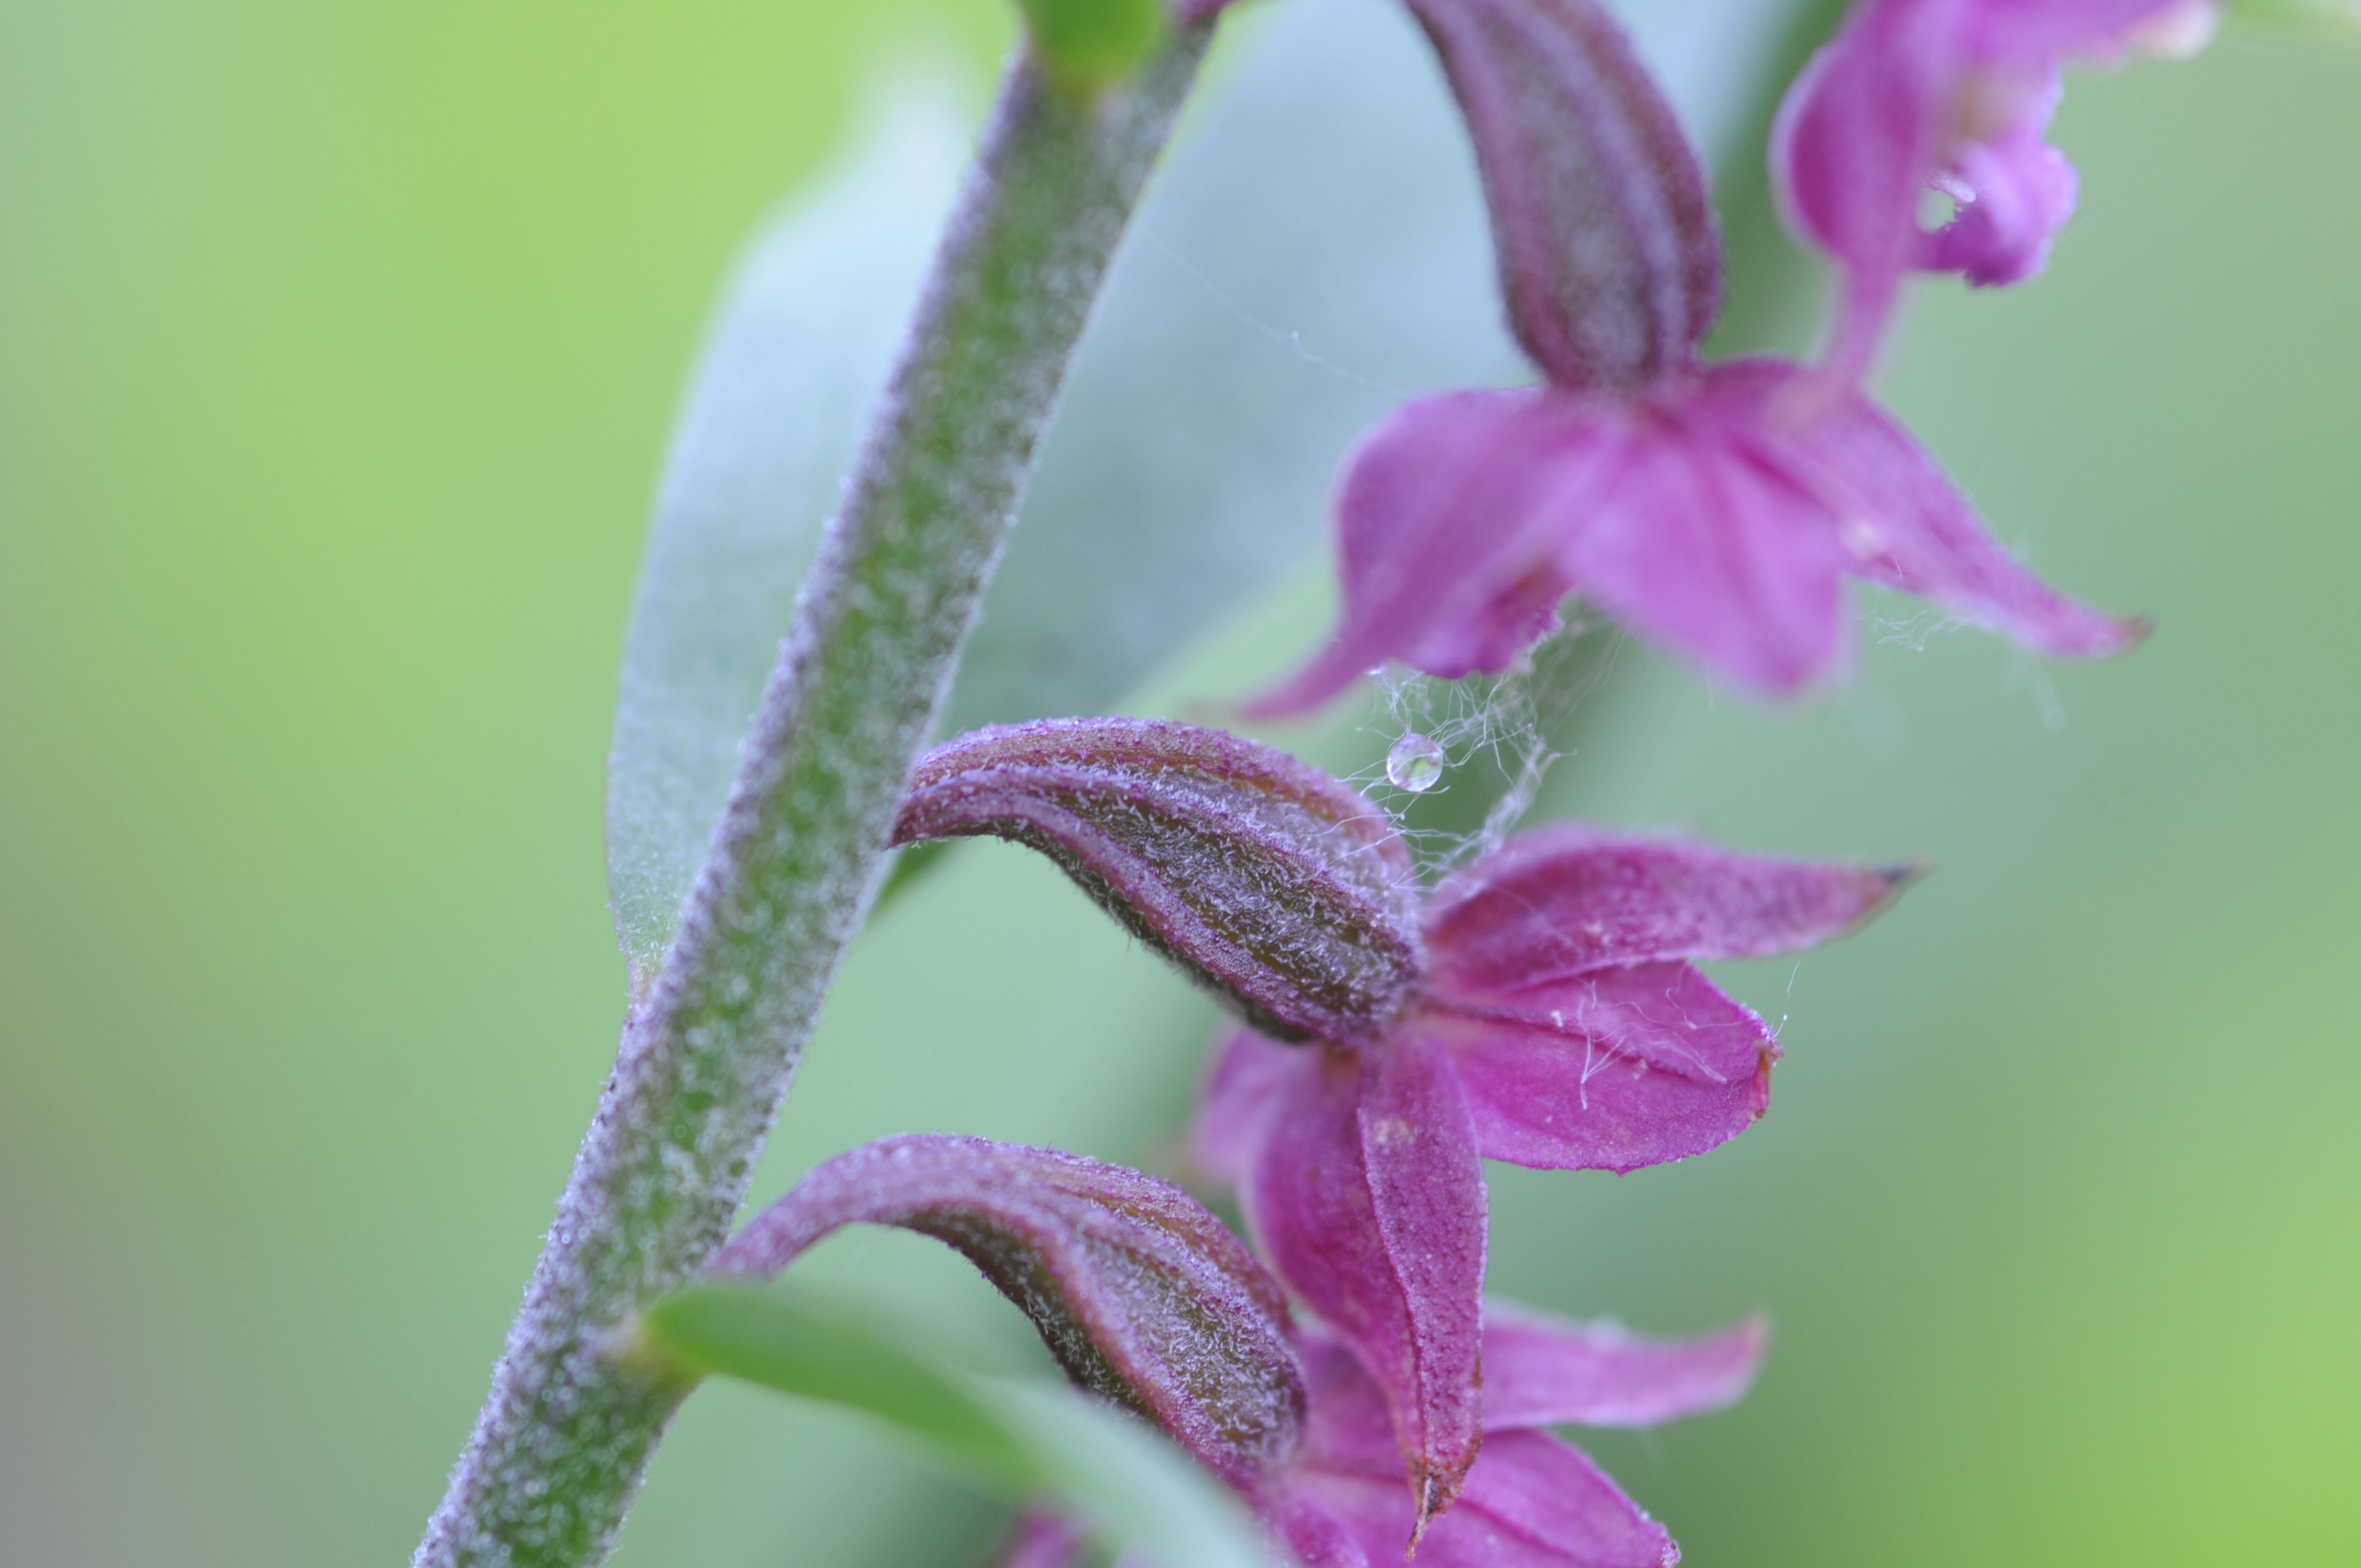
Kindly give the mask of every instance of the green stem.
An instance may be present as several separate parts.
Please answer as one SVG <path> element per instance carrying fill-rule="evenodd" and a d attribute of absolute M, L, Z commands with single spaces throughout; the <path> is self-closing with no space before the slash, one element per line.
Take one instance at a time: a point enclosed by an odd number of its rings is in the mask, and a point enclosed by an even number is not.
<path fill-rule="evenodd" d="M 579 1156 L 475 1432 L 414 1560 L 415 1568 L 478 1563 L 576 1568 L 606 1556 L 665 1423 L 687 1390 L 613 1348 L 639 1309 L 699 1273 L 736 1212 L 840 959 L 873 896 L 891 817 L 911 763 L 929 735 L 1093 298 L 1202 58 L 1211 23 L 1183 27 L 1123 86 L 1090 97 L 1051 84 L 1028 55 L 1013 65 L 880 416 L 810 576 L 745 750 L 732 797 L 660 977 L 627 1023 L 616 1068 Z"/>

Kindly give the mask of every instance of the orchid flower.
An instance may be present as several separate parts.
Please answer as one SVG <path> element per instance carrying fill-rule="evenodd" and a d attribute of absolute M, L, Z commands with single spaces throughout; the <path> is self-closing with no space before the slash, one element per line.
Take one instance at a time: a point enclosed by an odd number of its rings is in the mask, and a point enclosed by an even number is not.
<path fill-rule="evenodd" d="M 2136 51 L 2185 55 L 2203 46 L 2219 16 L 2215 0 L 1866 0 L 1790 88 L 1775 127 L 1771 159 L 1791 227 L 1831 254 L 1844 271 L 1843 302 L 1828 363 L 1836 378 L 1856 380 L 1870 365 L 1908 270 L 1955 271 L 1977 287 L 2015 284 L 2039 272 L 2078 200 L 2078 174 L 2064 156 L 2043 138 L 2062 91 L 2062 65 L 2069 60 L 2114 61 Z M 1920 226 L 1920 205 L 1929 191 L 1952 198 L 1957 211 L 1931 234 Z"/>
<path fill-rule="evenodd" d="M 1477 1446 L 1479 1411 L 1475 1329 L 1485 1249 L 1484 1157 L 1537 1168 L 1629 1170 L 1699 1155 L 1734 1137 L 1764 1113 L 1778 1043 L 1763 1020 L 1714 986 L 1689 960 L 1764 957 L 1823 942 L 1872 916 L 1910 875 L 1909 870 L 1806 865 L 1562 827 L 1520 838 L 1441 888 L 1422 919 L 1425 965 L 1414 1003 L 1378 1037 L 1290 1047 L 1241 1030 L 1219 1058 L 1200 1117 L 1197 1147 L 1207 1168 L 1237 1184 L 1250 1229 L 1276 1272 L 1354 1351 L 1389 1397 L 1400 1444 L 1431 1512 L 1448 1503 Z"/>
<path fill-rule="evenodd" d="M 1399 1562 L 1405 1535 L 1415 1534 L 1421 1568 L 1671 1568 L 1681 1557 L 1670 1535 L 1578 1449 L 1545 1431 L 1554 1425 L 1644 1428 L 1726 1408 L 1752 1387 L 1767 1346 L 1767 1329 L 1758 1319 L 1702 1340 L 1676 1343 L 1641 1340 L 1612 1325 L 1571 1323 L 1488 1302 L 1481 1343 L 1487 1372 L 1483 1452 L 1469 1472 L 1457 1506 L 1420 1532 L 1380 1387 L 1338 1342 L 1315 1331 L 1299 1338 L 1310 1399 L 1302 1448 L 1272 1495 L 1278 1530 L 1304 1568 L 1358 1568 Z"/>
<path fill-rule="evenodd" d="M 1262 715 L 1309 710 L 1389 658 L 1444 677 L 1504 670 L 1558 621 L 1561 600 L 1577 591 L 1655 643 L 1756 695 L 1787 696 L 1840 672 L 1850 656 L 1846 576 L 1911 593 L 2054 658 L 2102 657 L 2131 644 L 2142 630 L 2056 595 L 1992 540 L 1966 501 L 1903 428 L 1854 388 L 1786 362 L 1757 359 L 1705 366 L 1696 353 L 1720 303 L 1722 252 L 1702 170 L 1652 79 L 1596 0 L 1407 0 L 1437 48 L 1476 145 L 1510 326 L 1545 380 L 1538 389 L 1456 392 L 1408 404 L 1368 434 L 1349 461 L 1336 500 L 1343 614 L 1332 640 L 1303 671 L 1252 705 Z"/>
<path fill-rule="evenodd" d="M 920 762 L 896 828 L 896 841 L 990 833 L 1043 850 L 1130 927 L 1232 1004 L 1252 1025 L 1222 1056 L 1199 1126 L 1204 1163 L 1240 1186 L 1250 1227 L 1273 1271 L 1356 1357 L 1384 1394 L 1419 1520 L 1449 1508 L 1475 1461 L 1483 1431 L 1478 1327 L 1486 1243 L 1485 1157 L 1541 1168 L 1626 1170 L 1706 1152 L 1761 1116 L 1778 1046 L 1763 1021 L 1708 981 L 1691 959 L 1764 957 L 1820 942 L 1859 925 L 1893 897 L 1912 869 L 1806 865 L 1561 826 L 1511 842 L 1421 900 L 1407 852 L 1382 813 L 1341 784 L 1269 748 L 1189 725 L 1079 718 L 990 729 L 950 742 Z"/>

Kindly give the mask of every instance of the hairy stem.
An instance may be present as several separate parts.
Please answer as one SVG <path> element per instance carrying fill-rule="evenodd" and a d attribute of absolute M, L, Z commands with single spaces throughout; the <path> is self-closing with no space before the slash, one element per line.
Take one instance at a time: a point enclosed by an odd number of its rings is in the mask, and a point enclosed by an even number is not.
<path fill-rule="evenodd" d="M 687 1389 L 613 1348 L 638 1309 L 698 1273 L 727 1234 L 840 959 L 873 898 L 890 824 L 911 762 L 928 738 L 1093 297 L 1202 56 L 1211 23 L 1184 27 L 1124 86 L 1089 98 L 1052 85 L 1028 56 L 1013 65 L 878 420 L 810 576 L 745 750 L 731 799 L 658 981 L 635 1009 L 472 1439 L 413 1562 L 420 1568 L 483 1563 L 577 1568 L 606 1555 L 664 1427 Z"/>

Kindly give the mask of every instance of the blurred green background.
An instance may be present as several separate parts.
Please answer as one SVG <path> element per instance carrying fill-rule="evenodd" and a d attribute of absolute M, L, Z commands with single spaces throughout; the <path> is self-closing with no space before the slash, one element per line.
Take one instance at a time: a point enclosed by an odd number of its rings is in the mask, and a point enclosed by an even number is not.
<path fill-rule="evenodd" d="M 301 6 L 278 0 L 10 0 L 0 20 L 0 1548 L 11 1565 L 389 1563 L 404 1560 L 458 1447 L 611 1053 L 623 982 L 605 910 L 598 824 L 614 671 L 650 494 L 675 397 L 724 260 L 757 216 L 827 152 L 866 71 L 912 49 L 953 61 L 983 90 L 1008 23 L 994 4 Z M 1780 1334 L 1763 1387 L 1730 1415 L 1594 1447 L 1702 1564 L 2341 1564 L 2361 1560 L 2361 1016 L 2351 955 L 2361 938 L 2361 58 L 2233 36 L 2196 64 L 2077 80 L 2058 132 L 2085 173 L 2085 208 L 2044 282 L 2004 297 L 1927 289 L 1885 389 L 2010 539 L 2064 587 L 2158 618 L 2152 643 L 2114 666 L 2045 670 L 1982 636 L 1874 626 L 1854 685 L 1801 713 L 1758 712 L 1637 655 L 1590 706 L 1544 809 L 1699 830 L 1757 850 L 1935 858 L 1941 873 L 1850 944 L 1723 977 L 1785 1028 L 1775 1113 L 1714 1158 L 1624 1179 L 1497 1172 L 1494 1284 L 1528 1300 L 1686 1332 L 1765 1306 Z M 973 849 L 882 917 L 849 965 L 756 1193 L 851 1143 L 900 1129 L 960 1129 L 1166 1166 L 1213 1015 L 1035 861 Z M 841 1415 L 718 1388 L 695 1399 L 659 1463 L 621 1561 L 681 1566 L 975 1561 L 993 1517 Z M 814 1294 L 868 1305 L 981 1361 L 1027 1355 L 1015 1316 L 922 1243 L 845 1237 L 806 1266 Z M 1317 635 L 1323 591 L 1310 579 L 1257 607 L 1133 706 L 1230 696 Z"/>

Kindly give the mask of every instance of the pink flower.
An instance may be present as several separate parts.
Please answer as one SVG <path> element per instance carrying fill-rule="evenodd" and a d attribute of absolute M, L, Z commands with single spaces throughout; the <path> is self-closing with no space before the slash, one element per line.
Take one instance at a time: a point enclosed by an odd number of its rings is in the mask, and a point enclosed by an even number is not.
<path fill-rule="evenodd" d="M 1627 1170 L 1703 1153 L 1735 1135 L 1763 1113 L 1777 1044 L 1760 1018 L 1717 989 L 1688 960 L 1766 956 L 1821 942 L 1862 921 L 1892 897 L 1909 872 L 1801 864 L 1558 828 L 1520 839 L 1442 888 L 1424 912 L 1424 974 L 1409 1005 L 1381 1035 L 1290 1047 L 1242 1031 L 1219 1059 L 1199 1125 L 1200 1157 L 1239 1186 L 1250 1228 L 1277 1275 L 1350 1349 L 1382 1393 L 1421 1520 L 1439 1515 L 1460 1491 L 1505 1386 L 1477 1371 L 1487 1204 L 1480 1161 L 1488 1157 L 1535 1168 Z"/>
<path fill-rule="evenodd" d="M 1760 1320 L 1688 1343 L 1642 1340 L 1613 1325 L 1571 1323 L 1496 1303 L 1488 1303 L 1482 1333 L 1488 1397 L 1483 1420 L 1487 1442 L 1457 1506 L 1417 1535 L 1416 1562 L 1423 1568 L 1670 1568 L 1681 1556 L 1671 1537 L 1579 1450 L 1545 1431 L 1549 1426 L 1647 1427 L 1725 1408 L 1748 1391 L 1760 1368 L 1769 1335 Z M 1304 1568 L 1362 1568 L 1401 1561 L 1403 1545 L 1419 1530 L 1380 1389 L 1339 1343 L 1315 1329 L 1297 1336 L 1309 1406 L 1301 1447 L 1246 1493 L 1270 1530 Z M 1028 1514 L 1000 1560 L 1000 1568 L 1072 1568 L 1087 1543 L 1052 1514 Z"/>
<path fill-rule="evenodd" d="M 1439 49 L 1477 146 L 1510 323 L 1547 383 L 1530 390 L 1459 392 L 1411 404 L 1370 433 L 1349 461 L 1336 503 L 1344 617 L 1329 645 L 1301 673 L 1253 705 L 1263 715 L 1308 710 L 1389 658 L 1448 677 L 1503 669 L 1557 622 L 1560 601 L 1577 591 L 1659 644 L 1756 694 L 1785 696 L 1842 670 L 1850 652 L 1843 582 L 1849 576 L 1911 593 L 2053 657 L 2101 657 L 2136 641 L 2141 629 L 2057 596 L 2000 549 L 1934 463 L 1897 424 L 1848 382 L 1778 361 L 1700 365 L 1696 353 L 1720 301 L 1721 247 L 1701 170 L 1653 83 L 1594 0 L 1408 0 Z"/>
<path fill-rule="evenodd" d="M 1481 1342 L 1487 1375 L 1483 1453 L 1468 1474 L 1456 1507 L 1416 1535 L 1420 1568 L 1670 1568 L 1681 1556 L 1671 1537 L 1579 1450 L 1545 1431 L 1549 1426 L 1644 1427 L 1726 1408 L 1751 1387 L 1767 1345 L 1767 1328 L 1756 1320 L 1707 1339 L 1674 1343 L 1639 1340 L 1612 1326 L 1570 1324 L 1492 1303 L 1487 1307 Z M 1279 1533 L 1305 1568 L 1359 1568 L 1400 1561 L 1401 1543 L 1419 1530 L 1380 1388 L 1338 1343 L 1313 1332 L 1299 1340 L 1310 1397 L 1303 1446 L 1264 1505 Z"/>
<path fill-rule="evenodd" d="M 2189 53 L 2209 38 L 2217 9 L 2212 0 L 1866 0 L 1794 84 L 1782 106 L 1771 156 L 1793 228 L 1831 253 L 1846 274 L 1843 307 L 1828 361 L 1835 378 L 1856 380 L 1872 359 L 1908 270 L 1957 271 L 1976 286 L 2012 285 L 2037 273 L 2077 203 L 2076 170 L 2044 137 L 2062 89 L 2064 61 L 2112 61 L 2136 50 Z M 1931 234 L 1920 226 L 1920 203 L 1929 191 L 1952 198 L 1956 214 Z"/>

